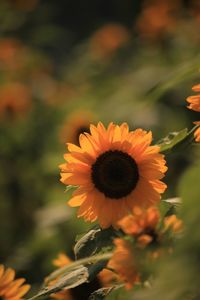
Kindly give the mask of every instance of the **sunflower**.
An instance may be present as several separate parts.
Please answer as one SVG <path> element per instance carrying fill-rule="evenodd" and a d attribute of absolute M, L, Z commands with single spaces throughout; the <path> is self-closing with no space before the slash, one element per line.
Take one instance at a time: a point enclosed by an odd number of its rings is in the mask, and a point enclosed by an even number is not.
<path fill-rule="evenodd" d="M 93 222 L 98 219 L 100 225 L 103 229 L 112 226 L 118 228 L 118 221 L 126 215 L 136 206 L 148 207 L 158 203 L 160 200 L 160 194 L 165 191 L 166 185 L 160 180 L 166 171 L 165 160 L 163 155 L 159 153 L 159 146 L 150 146 L 152 139 L 152 133 L 139 129 L 130 132 L 128 126 L 125 122 L 120 126 L 110 123 L 107 130 L 100 121 L 97 126 L 90 125 L 90 133 L 81 134 L 79 140 L 81 147 L 68 143 L 68 147 L 69 153 L 63 155 L 67 162 L 61 165 L 61 181 L 67 185 L 75 185 L 80 187 L 73 193 L 72 197 L 68 204 L 73 207 L 80 206 L 78 213 L 78 217 L 82 217 L 87 221 Z"/>
<path fill-rule="evenodd" d="M 133 235 L 137 235 L 146 230 L 153 230 L 156 226 L 158 223 L 160 218 L 160 214 L 158 208 L 154 207 L 151 207 L 146 210 L 144 210 L 139 207 L 135 207 L 132 214 L 125 216 L 121 221 L 120 219 L 119 224 L 123 231 L 127 234 Z"/>
<path fill-rule="evenodd" d="M 0 299 L 3 300 L 19 300 L 27 293 L 30 288 L 30 285 L 26 284 L 22 284 L 26 281 L 22 278 L 18 279 L 14 279 L 15 277 L 15 272 L 13 269 L 9 268 L 5 269 L 6 268 L 2 265 L 0 265 Z"/>
<path fill-rule="evenodd" d="M 116 247 L 114 251 L 113 255 L 108 263 L 108 267 L 114 270 L 118 275 L 120 280 L 126 283 L 125 288 L 129 289 L 133 287 L 135 283 L 139 283 L 140 281 L 139 272 L 138 274 L 136 263 L 134 258 L 132 246 L 130 242 L 125 240 L 119 238 L 114 240 L 114 243 Z"/>
<path fill-rule="evenodd" d="M 133 214 L 128 215 L 118 222 L 118 223 L 121 228 L 126 234 L 131 235 L 137 238 L 138 245 L 143 247 L 149 244 L 149 243 L 156 242 L 158 238 L 158 235 L 156 231 L 156 228 L 159 222 L 160 218 L 160 214 L 158 208 L 154 207 L 151 207 L 146 210 L 142 209 L 139 207 L 135 207 L 133 210 Z"/>
<path fill-rule="evenodd" d="M 189 104 L 187 107 L 192 110 L 198 112 L 200 112 L 200 94 L 196 94 L 198 95 L 188 97 L 186 100 Z M 198 127 L 196 131 L 194 133 L 195 140 L 196 142 L 200 142 L 200 127 Z M 192 90 L 196 92 L 200 92 L 200 84 L 194 86 L 193 85 Z M 194 122 L 194 124 L 199 125 L 200 125 L 200 121 L 196 121 L 198 122 Z"/>
<path fill-rule="evenodd" d="M 63 143 L 67 142 L 66 141 L 79 145 L 79 138 L 80 134 L 85 132 L 89 132 L 89 128 L 91 123 L 95 118 L 91 111 L 79 111 L 72 113 L 69 117 L 64 123 L 60 131 L 60 141 Z"/>

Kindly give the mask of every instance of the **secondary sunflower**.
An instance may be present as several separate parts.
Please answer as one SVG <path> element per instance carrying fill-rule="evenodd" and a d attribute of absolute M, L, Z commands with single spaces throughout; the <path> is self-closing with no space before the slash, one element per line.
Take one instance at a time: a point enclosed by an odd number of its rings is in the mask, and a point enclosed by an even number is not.
<path fill-rule="evenodd" d="M 166 185 L 160 180 L 164 175 L 167 169 L 165 160 L 163 155 L 159 153 L 159 146 L 150 146 L 152 139 L 152 133 L 139 129 L 130 132 L 128 126 L 125 122 L 120 126 L 110 123 L 107 130 L 100 121 L 97 126 L 91 125 L 90 130 L 91 134 L 81 134 L 79 139 L 80 147 L 69 143 L 68 146 L 69 153 L 63 155 L 67 162 L 61 165 L 61 181 L 67 185 L 75 185 L 79 186 L 68 203 L 71 207 L 80 206 L 77 217 L 84 217 L 85 220 L 92 222 L 98 219 L 99 223 L 102 228 L 106 228 L 110 226 L 118 227 L 117 222 L 136 206 L 142 206 L 147 207 L 159 202 L 160 198 L 160 194 L 164 192 Z"/>
<path fill-rule="evenodd" d="M 108 263 L 108 267 L 114 270 L 118 275 L 120 280 L 126 283 L 125 284 L 126 289 L 128 289 L 132 288 L 135 284 L 140 282 L 140 277 L 137 268 L 135 259 L 133 253 L 133 249 L 132 244 L 128 241 L 118 238 L 114 240 L 114 243 L 116 247 L 113 253 L 113 255 Z"/>
<path fill-rule="evenodd" d="M 15 272 L 14 270 L 10 268 L 6 269 L 5 268 L 3 265 L 0 265 L 0 299 L 5 300 L 19 300 L 27 293 L 30 288 L 30 285 L 26 284 L 24 286 L 25 279 L 22 278 L 18 279 L 14 279 L 15 277 Z"/>
<path fill-rule="evenodd" d="M 148 207 L 150 208 L 144 210 L 139 207 L 135 207 L 132 214 L 126 216 L 121 220 L 118 223 L 122 230 L 127 234 L 133 236 L 137 239 L 138 245 L 144 247 L 151 243 L 156 243 L 158 239 L 158 236 L 156 228 L 158 224 L 160 219 L 160 215 L 159 211 L 157 207 Z"/>

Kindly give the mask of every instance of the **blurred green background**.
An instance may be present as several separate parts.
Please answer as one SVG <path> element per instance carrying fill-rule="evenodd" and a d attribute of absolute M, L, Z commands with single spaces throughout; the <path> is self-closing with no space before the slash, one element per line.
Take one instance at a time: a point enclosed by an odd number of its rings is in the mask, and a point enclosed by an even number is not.
<path fill-rule="evenodd" d="M 153 131 L 154 143 L 170 132 L 192 127 L 192 122 L 198 119 L 197 114 L 186 109 L 186 97 L 192 94 L 191 88 L 194 84 L 199 83 L 200 5 L 199 1 L 163 0 L 142 1 L 138 0 L 111 1 L 101 0 L 94 1 L 12 0 L 0 0 L 0 246 L 0 261 L 14 268 L 32 284 L 37 286 L 48 273 L 53 270 L 51 262 L 60 251 L 65 251 L 73 258 L 73 246 L 76 235 L 84 232 L 92 225 L 76 219 L 74 210 L 65 205 L 71 194 L 64 192 L 66 187 L 59 182 L 59 164 L 63 162 L 63 155 L 66 151 L 65 142 L 78 143 L 78 135 L 83 131 L 87 131 L 90 123 L 96 123 L 100 120 L 106 124 L 112 121 L 117 123 L 128 122 L 132 130 L 138 127 Z M 165 180 L 169 187 L 164 198 L 178 196 L 177 186 L 183 173 L 199 156 L 199 149 L 195 146 L 175 151 L 167 156 L 169 170 Z"/>

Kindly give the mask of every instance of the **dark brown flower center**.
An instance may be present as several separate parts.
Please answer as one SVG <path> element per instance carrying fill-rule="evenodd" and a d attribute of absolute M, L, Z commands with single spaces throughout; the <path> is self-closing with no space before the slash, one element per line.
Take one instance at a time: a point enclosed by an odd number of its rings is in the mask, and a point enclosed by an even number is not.
<path fill-rule="evenodd" d="M 128 154 L 121 151 L 116 150 L 112 151 L 110 150 L 100 155 L 92 166 L 92 180 L 96 188 L 101 192 L 107 197 L 111 198 L 116 199 L 129 195 L 136 186 L 139 178 L 139 174 L 137 165 L 134 159 Z"/>

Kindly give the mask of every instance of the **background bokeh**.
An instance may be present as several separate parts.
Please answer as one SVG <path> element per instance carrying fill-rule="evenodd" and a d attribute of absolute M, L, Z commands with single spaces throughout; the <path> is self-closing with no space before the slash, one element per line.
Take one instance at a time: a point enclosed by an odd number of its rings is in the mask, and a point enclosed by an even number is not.
<path fill-rule="evenodd" d="M 69 208 L 66 204 L 71 192 L 65 192 L 65 187 L 59 181 L 59 166 L 63 161 L 63 155 L 66 151 L 65 142 L 78 143 L 78 136 L 81 132 L 89 130 L 89 124 L 101 121 L 107 125 L 111 120 L 117 123 L 128 122 L 131 129 L 139 127 L 153 131 L 154 143 L 170 132 L 192 127 L 192 121 L 198 119 L 195 113 L 186 109 L 186 97 L 192 94 L 191 88 L 195 83 L 199 83 L 200 1 L 162 0 L 87 1 L 21 0 L 0 0 L 0 246 L 0 261 L 14 268 L 36 288 L 53 268 L 51 261 L 61 251 L 66 251 L 73 259 L 73 245 L 77 234 L 81 234 L 91 226 L 76 218 L 74 209 Z M 169 171 L 165 180 L 169 187 L 164 197 L 177 197 L 179 181 L 185 171 L 200 154 L 195 146 L 175 151 L 167 156 Z"/>

